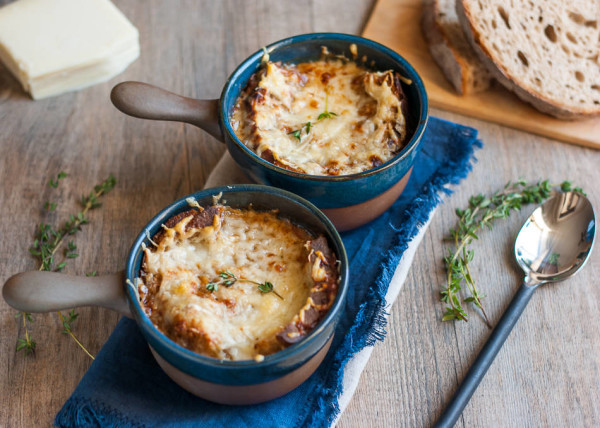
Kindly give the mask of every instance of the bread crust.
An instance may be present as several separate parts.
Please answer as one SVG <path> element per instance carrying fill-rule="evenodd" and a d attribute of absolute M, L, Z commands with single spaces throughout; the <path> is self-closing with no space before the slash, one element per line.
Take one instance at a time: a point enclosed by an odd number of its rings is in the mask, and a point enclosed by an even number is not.
<path fill-rule="evenodd" d="M 484 91 L 490 87 L 492 78 L 484 67 L 473 62 L 476 57 L 474 53 L 470 54 L 471 58 L 467 58 L 468 53 L 463 51 L 465 46 L 456 46 L 456 39 L 453 43 L 452 37 L 449 33 L 450 28 L 445 28 L 437 18 L 442 14 L 438 0 L 424 0 L 421 24 L 422 30 L 432 56 L 434 60 L 442 70 L 445 77 L 452 85 L 458 94 L 466 95 Z"/>
<path fill-rule="evenodd" d="M 538 110 L 561 119 L 574 119 L 596 115 L 600 115 L 600 105 L 597 109 L 584 107 L 580 108 L 558 103 L 526 83 L 515 76 L 504 66 L 502 62 L 487 45 L 485 35 L 479 33 L 473 23 L 475 19 L 473 12 L 469 7 L 468 0 L 458 0 L 456 4 L 458 18 L 467 39 L 480 59 L 497 81 L 524 101 L 530 104 Z"/>

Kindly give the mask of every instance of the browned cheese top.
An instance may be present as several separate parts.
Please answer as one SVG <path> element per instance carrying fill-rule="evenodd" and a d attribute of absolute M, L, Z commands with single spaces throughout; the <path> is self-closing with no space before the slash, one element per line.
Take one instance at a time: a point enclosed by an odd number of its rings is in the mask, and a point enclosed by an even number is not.
<path fill-rule="evenodd" d="M 406 107 L 399 74 L 393 71 L 373 72 L 354 62 L 337 58 L 294 64 L 287 64 L 268 62 L 251 78 L 243 94 L 238 101 L 230 119 L 235 133 L 244 144 L 264 159 L 283 168 L 311 175 L 348 175 L 372 169 L 388 161 L 401 151 L 405 144 L 406 134 L 405 111 Z"/>
<path fill-rule="evenodd" d="M 141 303 L 154 324 L 175 342 L 197 353 L 221 359 L 240 360 L 255 359 L 260 361 L 264 356 L 278 351 L 299 340 L 312 330 L 328 311 L 337 293 L 338 273 L 336 258 L 323 236 L 315 238 L 306 230 L 278 217 L 275 212 L 262 212 L 251 209 L 236 209 L 220 205 L 190 210 L 169 220 L 162 231 L 151 240 L 155 243 L 146 248 L 138 290 Z"/>

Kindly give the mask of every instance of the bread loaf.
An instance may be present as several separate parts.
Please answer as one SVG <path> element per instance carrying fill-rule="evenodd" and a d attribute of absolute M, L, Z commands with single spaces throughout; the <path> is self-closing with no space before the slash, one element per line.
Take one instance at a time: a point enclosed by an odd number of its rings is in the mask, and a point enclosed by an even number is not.
<path fill-rule="evenodd" d="M 484 91 L 490 86 L 492 78 L 486 67 L 480 61 L 464 35 L 456 13 L 456 0 L 423 0 L 422 29 L 430 51 L 435 61 L 439 65 L 447 79 L 459 94 L 469 94 Z"/>
<path fill-rule="evenodd" d="M 540 111 L 562 118 L 574 118 L 600 114 L 600 76 L 599 45 L 600 27 L 598 23 L 600 16 L 600 2 L 596 0 L 550 0 L 544 1 L 522 0 L 457 0 L 457 14 L 465 34 L 478 56 L 497 80 Z"/>

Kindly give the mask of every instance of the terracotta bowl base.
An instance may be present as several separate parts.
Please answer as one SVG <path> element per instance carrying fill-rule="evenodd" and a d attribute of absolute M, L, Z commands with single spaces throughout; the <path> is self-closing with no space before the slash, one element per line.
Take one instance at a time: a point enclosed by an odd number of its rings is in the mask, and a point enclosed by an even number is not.
<path fill-rule="evenodd" d="M 330 219 L 338 231 L 345 231 L 353 229 L 363 225 L 375 219 L 385 212 L 398 198 L 405 188 L 412 172 L 412 166 L 409 171 L 394 185 L 386 191 L 375 197 L 362 203 L 341 208 L 326 209 L 322 209 L 323 213 Z"/>
<path fill-rule="evenodd" d="M 189 392 L 204 399 L 221 404 L 234 405 L 249 405 L 268 401 L 284 395 L 297 387 L 312 375 L 324 358 L 330 347 L 333 335 L 319 352 L 297 369 L 277 379 L 262 383 L 250 385 L 226 385 L 208 382 L 199 379 L 180 371 L 165 360 L 150 346 L 151 351 L 159 365 L 168 376 L 177 384 Z"/>

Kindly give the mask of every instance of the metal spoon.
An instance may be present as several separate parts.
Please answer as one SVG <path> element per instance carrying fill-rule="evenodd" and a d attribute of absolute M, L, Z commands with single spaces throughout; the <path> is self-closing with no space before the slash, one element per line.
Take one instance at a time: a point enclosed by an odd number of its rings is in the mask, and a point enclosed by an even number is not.
<path fill-rule="evenodd" d="M 536 209 L 522 227 L 515 241 L 515 256 L 518 263 L 525 273 L 524 281 L 485 344 L 454 396 L 435 426 L 440 427 L 453 427 L 519 318 L 536 289 L 542 284 L 564 280 L 573 275 L 583 267 L 591 252 L 595 235 L 595 215 L 592 205 L 586 197 L 578 193 L 570 192 L 560 194 L 550 199 Z"/>

